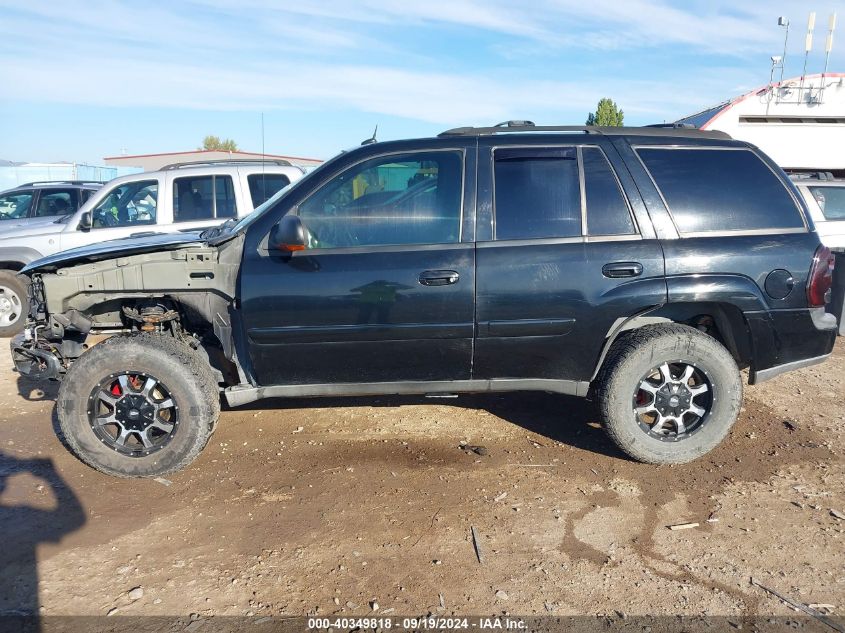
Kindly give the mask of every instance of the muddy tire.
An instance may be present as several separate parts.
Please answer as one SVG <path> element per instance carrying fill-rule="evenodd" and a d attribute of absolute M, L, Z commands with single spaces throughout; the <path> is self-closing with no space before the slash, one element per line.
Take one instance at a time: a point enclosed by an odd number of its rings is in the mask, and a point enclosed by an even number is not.
<path fill-rule="evenodd" d="M 192 462 L 205 446 L 216 424 L 220 409 L 219 393 L 209 368 L 196 351 L 171 337 L 154 334 L 142 334 L 130 336 L 115 336 L 89 349 L 73 363 L 61 383 L 57 403 L 59 425 L 67 443 L 77 457 L 96 470 L 119 477 L 154 477 L 182 469 Z"/>
<path fill-rule="evenodd" d="M 26 322 L 28 306 L 28 279 L 13 271 L 7 270 L 0 270 L 0 337 L 6 338 L 14 336 L 23 330 Z"/>
<path fill-rule="evenodd" d="M 742 398 L 742 383 L 737 365 L 730 353 L 715 339 L 691 327 L 677 324 L 665 324 L 645 327 L 625 334 L 613 344 L 599 377 L 597 392 L 597 402 L 606 432 L 620 449 L 636 460 L 656 464 L 673 464 L 689 462 L 703 455 L 718 445 L 728 434 L 739 414 Z"/>

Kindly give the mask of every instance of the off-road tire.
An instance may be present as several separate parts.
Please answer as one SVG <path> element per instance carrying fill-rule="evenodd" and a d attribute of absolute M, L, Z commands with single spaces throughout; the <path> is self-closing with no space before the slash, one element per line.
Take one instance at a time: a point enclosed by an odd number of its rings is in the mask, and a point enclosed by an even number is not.
<path fill-rule="evenodd" d="M 146 333 L 137 335 L 112 337 L 86 351 L 73 363 L 62 381 L 57 400 L 57 411 L 60 428 L 69 447 L 79 459 L 96 470 L 118 477 L 155 477 L 182 469 L 192 462 L 206 445 L 215 427 L 220 411 L 219 391 L 210 370 L 198 352 L 170 336 Z M 92 391 L 107 376 L 129 371 L 153 375 L 167 385 L 170 395 L 180 410 L 180 424 L 167 445 L 152 454 L 141 457 L 126 456 L 105 445 L 95 434 L 89 421 L 88 404 Z"/>
<path fill-rule="evenodd" d="M 28 278 L 10 270 L 0 270 L 0 287 L 10 290 L 15 296 L 14 302 L 17 304 L 14 307 L 16 316 L 15 320 L 7 325 L 0 324 L 0 337 L 5 338 L 11 337 L 16 335 L 24 329 L 29 308 L 28 295 Z M 11 297 L 5 299 L 11 301 Z"/>
<path fill-rule="evenodd" d="M 655 464 L 676 464 L 690 462 L 716 447 L 728 434 L 740 411 L 743 391 L 741 378 L 735 359 L 718 340 L 689 326 L 677 324 L 662 324 L 644 327 L 624 334 L 612 345 L 598 378 L 597 403 L 605 430 L 616 445 L 625 453 L 638 461 Z M 662 362 L 684 361 L 705 372 L 712 386 L 713 392 L 708 418 L 697 432 L 676 441 L 664 441 L 644 432 L 637 421 L 633 401 L 637 386 L 645 373 Z"/>

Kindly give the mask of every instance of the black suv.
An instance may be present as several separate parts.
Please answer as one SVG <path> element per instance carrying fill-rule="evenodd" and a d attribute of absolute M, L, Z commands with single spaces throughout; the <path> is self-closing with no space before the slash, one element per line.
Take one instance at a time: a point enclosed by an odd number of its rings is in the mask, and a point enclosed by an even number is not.
<path fill-rule="evenodd" d="M 61 428 L 75 454 L 94 468 L 119 476 L 154 476 L 181 468 L 197 456 L 210 437 L 219 415 L 219 390 L 233 407 L 266 397 L 437 393 L 536 390 L 595 398 L 610 436 L 630 457 L 650 463 L 685 463 L 711 450 L 728 434 L 742 404 L 741 368 L 749 368 L 750 384 L 824 360 L 833 348 L 837 323 L 825 310 L 833 259 L 820 242 L 803 201 L 782 171 L 756 148 L 717 132 L 659 128 L 544 127 L 515 122 L 490 128 L 458 128 L 433 138 L 369 144 L 334 158 L 242 219 L 202 234 L 163 235 L 78 249 L 39 260 L 23 271 L 32 277 L 31 317 L 26 331 L 11 344 L 20 373 L 63 378 L 57 404 Z"/>

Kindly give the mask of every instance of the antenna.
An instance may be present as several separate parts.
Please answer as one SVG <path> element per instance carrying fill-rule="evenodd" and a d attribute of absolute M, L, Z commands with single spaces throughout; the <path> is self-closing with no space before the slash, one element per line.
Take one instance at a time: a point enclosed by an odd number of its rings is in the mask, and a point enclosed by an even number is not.
<path fill-rule="evenodd" d="M 261 162 L 262 174 L 261 179 L 262 199 L 266 201 L 266 184 L 265 167 L 266 163 L 265 146 L 265 138 L 264 115 L 263 110 L 261 113 Z"/>
<path fill-rule="evenodd" d="M 836 26 L 836 21 L 837 15 L 834 11 L 829 17 L 828 30 L 825 47 L 825 61 L 821 79 L 821 92 L 819 98 L 821 103 L 823 100 L 825 85 L 825 77 L 828 66 L 830 54 L 832 49 L 834 33 Z"/>
<path fill-rule="evenodd" d="M 377 141 L 376 137 L 378 128 L 378 124 L 376 124 L 372 137 L 369 138 L 365 140 L 360 144 L 363 145 L 367 145 L 376 143 Z"/>
<path fill-rule="evenodd" d="M 807 32 L 805 40 L 805 56 L 804 63 L 799 90 L 799 101 L 803 99 L 803 93 L 808 56 L 812 49 L 813 37 L 813 33 L 815 25 L 816 13 L 814 12 L 809 12 Z"/>
<path fill-rule="evenodd" d="M 780 64 L 780 75 L 779 84 L 782 84 L 783 80 L 785 63 L 787 55 L 787 47 L 790 23 L 787 17 L 781 16 L 778 20 L 778 25 L 785 28 L 784 46 Z"/>

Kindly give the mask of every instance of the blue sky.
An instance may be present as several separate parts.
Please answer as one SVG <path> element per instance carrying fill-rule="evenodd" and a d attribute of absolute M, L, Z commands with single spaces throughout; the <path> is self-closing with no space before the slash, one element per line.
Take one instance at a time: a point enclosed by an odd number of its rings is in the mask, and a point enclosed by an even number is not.
<path fill-rule="evenodd" d="M 770 56 L 782 52 L 784 30 L 776 25 L 779 14 L 791 18 L 787 76 L 800 75 L 808 10 L 817 11 L 816 41 L 807 72 L 821 72 L 828 14 L 836 10 L 845 21 L 845 1 L 633 0 L 347 0 L 125 0 L 0 1 L 0 158 L 35 161 L 97 161 L 108 155 L 177 151 L 195 148 L 207 133 L 235 139 L 243 150 L 261 151 L 261 113 L 264 112 L 266 152 L 325 158 L 368 137 L 378 123 L 380 140 L 430 135 L 452 126 L 491 124 L 514 117 L 542 123 L 581 124 L 600 97 L 610 96 L 624 109 L 626 123 L 642 124 L 672 120 L 768 82 Z M 828 69 L 845 72 L 845 33 L 840 29 Z"/>

